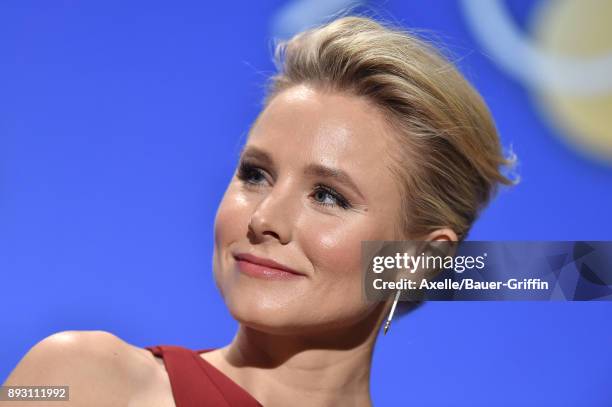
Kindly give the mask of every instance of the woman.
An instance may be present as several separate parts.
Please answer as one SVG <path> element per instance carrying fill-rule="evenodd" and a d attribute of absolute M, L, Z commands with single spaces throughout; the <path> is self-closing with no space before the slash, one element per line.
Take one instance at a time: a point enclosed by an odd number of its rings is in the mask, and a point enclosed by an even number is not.
<path fill-rule="evenodd" d="M 488 203 L 498 184 L 511 184 L 499 169 L 510 162 L 503 157 L 494 124 L 481 98 L 449 62 L 429 46 L 410 35 L 363 17 L 345 17 L 298 35 L 277 47 L 278 74 L 272 78 L 265 106 L 252 127 L 235 174 L 218 209 L 215 224 L 214 276 L 230 312 L 241 323 L 233 341 L 222 349 L 194 351 L 175 346 L 135 347 L 106 332 L 62 332 L 48 337 L 32 348 L 9 377 L 6 385 L 48 384 L 70 385 L 70 405 L 190 406 L 194 405 L 269 406 L 370 406 L 369 377 L 374 344 L 382 322 L 390 310 L 391 302 L 368 302 L 361 297 L 360 242 L 366 240 L 388 240 L 463 241 L 480 210 Z"/>

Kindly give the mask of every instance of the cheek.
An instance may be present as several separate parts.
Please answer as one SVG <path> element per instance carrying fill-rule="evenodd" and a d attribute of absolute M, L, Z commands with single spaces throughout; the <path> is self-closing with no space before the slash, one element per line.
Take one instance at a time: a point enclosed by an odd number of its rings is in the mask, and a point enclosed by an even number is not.
<path fill-rule="evenodd" d="M 306 256 L 310 259 L 317 274 L 325 286 L 322 290 L 348 290 L 352 292 L 361 290 L 361 240 L 372 240 L 377 238 L 375 229 L 361 218 L 351 221 L 332 219 L 326 222 L 311 222 L 307 225 L 302 226 L 300 243 Z"/>
<path fill-rule="evenodd" d="M 243 194 L 236 190 L 237 188 L 231 183 L 218 208 L 215 219 L 214 231 L 215 243 L 219 249 L 227 245 L 229 242 L 234 241 L 246 233 L 251 212 L 249 203 Z"/>
<path fill-rule="evenodd" d="M 235 186 L 231 184 L 225 194 L 219 206 L 215 217 L 214 230 L 214 240 L 213 271 L 217 285 L 223 294 L 224 293 L 223 272 L 228 269 L 229 256 L 230 256 L 229 248 L 232 243 L 238 241 L 246 235 L 251 212 L 251 206 L 244 196 Z"/>
<path fill-rule="evenodd" d="M 361 240 L 376 240 L 382 238 L 380 225 L 372 219 L 365 217 L 353 217 L 353 219 L 330 218 L 322 223 L 321 218 L 315 220 L 311 219 L 308 225 L 303 225 L 299 228 L 300 232 L 300 243 L 305 255 L 310 261 L 314 268 L 313 284 L 309 288 L 307 299 L 308 309 L 301 315 L 309 315 L 311 320 L 333 323 L 337 326 L 355 324 L 362 320 L 377 304 L 366 301 L 363 295 L 363 277 L 361 269 Z"/>
<path fill-rule="evenodd" d="M 345 274 L 359 271 L 354 267 L 359 267 L 360 249 L 360 241 L 358 237 L 355 233 L 351 233 L 351 229 L 347 224 L 322 230 L 312 241 L 312 245 L 311 250 L 318 267 L 324 270 L 328 270 L 337 274 Z"/>
<path fill-rule="evenodd" d="M 300 226 L 300 245 L 313 265 L 316 279 L 316 295 L 325 298 L 324 302 L 328 302 L 332 299 L 336 309 L 344 308 L 346 312 L 357 311 L 364 306 L 361 249 L 362 240 L 392 240 L 389 232 L 394 226 L 381 217 L 364 215 L 365 216 L 348 216 L 344 219 L 331 218 L 322 223 L 320 218 L 316 221 L 311 219 L 309 223 Z"/>

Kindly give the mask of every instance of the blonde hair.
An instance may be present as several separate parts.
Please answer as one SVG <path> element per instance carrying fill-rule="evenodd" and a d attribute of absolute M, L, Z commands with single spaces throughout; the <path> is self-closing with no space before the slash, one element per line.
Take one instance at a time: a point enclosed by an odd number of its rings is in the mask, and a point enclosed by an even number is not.
<path fill-rule="evenodd" d="M 450 227 L 462 241 L 483 207 L 487 205 L 500 184 L 510 185 L 514 182 L 501 173 L 500 167 L 512 165 L 514 158 L 506 159 L 503 155 L 496 129 L 490 113 L 481 97 L 448 60 L 435 48 L 412 34 L 365 17 L 350 16 L 337 19 L 327 24 L 302 32 L 276 46 L 275 57 L 278 73 L 271 78 L 264 106 L 280 92 L 298 84 L 308 84 L 329 90 L 345 92 L 366 98 L 381 110 L 399 138 L 398 148 L 393 160 L 398 164 L 393 170 L 402 190 L 402 220 L 399 227 L 402 236 L 421 237 L 439 228 Z"/>

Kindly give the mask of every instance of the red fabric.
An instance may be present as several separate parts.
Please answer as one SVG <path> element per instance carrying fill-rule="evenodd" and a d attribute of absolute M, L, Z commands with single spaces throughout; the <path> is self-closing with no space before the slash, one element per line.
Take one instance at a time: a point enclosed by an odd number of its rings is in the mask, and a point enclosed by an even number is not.
<path fill-rule="evenodd" d="M 144 348 L 150 351 L 156 356 L 163 358 L 165 366 L 169 376 L 176 407 L 263 407 L 260 403 L 242 388 L 219 370 L 199 356 L 198 354 L 209 350 L 191 350 L 184 347 L 172 345 L 159 345 Z"/>

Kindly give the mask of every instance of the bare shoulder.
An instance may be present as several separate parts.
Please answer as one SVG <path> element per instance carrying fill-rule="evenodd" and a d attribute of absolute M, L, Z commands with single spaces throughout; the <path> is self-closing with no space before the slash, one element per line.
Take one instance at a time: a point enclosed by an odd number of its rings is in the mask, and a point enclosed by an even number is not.
<path fill-rule="evenodd" d="M 9 376 L 4 384 L 8 386 L 47 385 L 69 385 L 70 405 L 109 406 L 140 404 L 136 401 L 149 398 L 152 391 L 158 392 L 163 391 L 171 393 L 163 362 L 144 349 L 131 345 L 115 335 L 105 331 L 64 331 L 46 337 L 30 349 Z"/>

